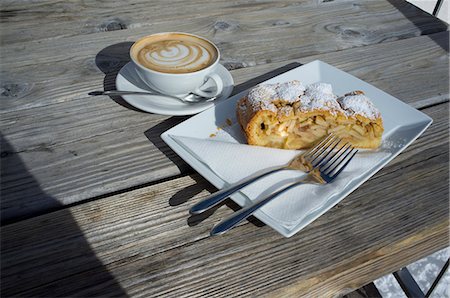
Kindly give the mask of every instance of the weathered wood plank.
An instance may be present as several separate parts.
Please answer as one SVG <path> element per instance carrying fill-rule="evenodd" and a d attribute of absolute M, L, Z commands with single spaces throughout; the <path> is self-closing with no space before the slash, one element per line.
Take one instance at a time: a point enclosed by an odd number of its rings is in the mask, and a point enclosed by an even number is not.
<path fill-rule="evenodd" d="M 389 21 L 392 16 L 397 17 L 393 12 L 400 11 L 408 18 L 419 25 L 421 31 L 428 34 L 441 27 L 435 19 L 414 6 L 404 1 L 361 1 L 356 2 L 349 0 L 319 1 L 310 0 L 294 1 L 235 1 L 231 2 L 221 1 L 172 1 L 168 6 L 166 1 L 149 1 L 136 0 L 126 5 L 109 2 L 87 1 L 48 1 L 15 1 L 2 5 L 2 39 L 8 44 L 47 39 L 54 39 L 73 36 L 84 36 L 92 33 L 118 31 L 127 31 L 137 29 L 149 32 L 173 30 L 175 25 L 173 20 L 183 20 L 183 26 L 191 20 L 197 20 L 204 23 L 210 30 L 227 32 L 241 30 L 254 29 L 254 26 L 239 25 L 243 15 L 249 15 L 248 19 L 259 19 L 264 26 L 276 26 L 286 29 L 296 25 L 297 21 L 291 18 L 292 13 L 306 15 L 308 23 L 317 16 L 317 11 L 327 11 L 328 16 L 344 7 L 353 14 L 360 12 L 366 13 L 367 18 L 373 17 L 370 7 L 367 3 L 372 2 L 392 10 L 388 13 L 380 14 L 379 17 Z M 341 32 L 348 37 L 354 37 L 362 33 L 367 40 L 371 30 L 369 26 L 364 26 L 364 32 L 358 32 L 359 25 L 353 24 L 352 28 L 346 28 L 351 31 Z M 189 25 L 183 29 L 189 29 Z"/>
<path fill-rule="evenodd" d="M 421 37 L 415 39 L 400 41 L 388 45 L 380 44 L 369 47 L 363 47 L 337 52 L 333 52 L 305 57 L 297 60 L 303 64 L 316 60 L 320 60 L 336 66 L 369 83 L 383 90 L 417 108 L 444 102 L 449 100 L 449 76 L 444 74 L 444 69 L 449 68 L 449 57 L 448 50 L 449 32 L 435 34 Z M 252 67 L 253 72 L 243 69 L 233 70 L 233 76 L 237 77 L 237 85 L 254 79 L 254 73 L 262 73 L 270 71 L 272 64 Z M 433 50 L 418 45 L 423 42 L 433 44 Z M 431 73 L 435 71 L 442 72 L 441 76 L 432 77 Z M 251 85 L 247 83 L 240 86 L 241 90 L 247 88 Z M 413 51 L 406 50 L 410 47 L 414 47 Z M 289 62 L 295 63 L 295 59 Z M 416 45 L 412 44 L 417 41 Z"/>
<path fill-rule="evenodd" d="M 225 14 L 232 14 L 243 11 L 248 12 L 269 8 L 274 9 L 295 5 L 305 7 L 318 4 L 314 1 L 279 1 L 275 2 L 261 1 L 250 3 L 246 1 L 235 1 L 231 3 L 223 1 L 172 1 L 168 6 L 166 1 L 141 1 L 135 0 L 129 5 L 120 5 L 114 2 L 80 1 L 41 1 L 37 3 L 33 1 L 15 1 L 3 7 L 3 17 L 6 31 L 4 35 L 5 40 L 9 43 L 52 38 L 59 38 L 66 36 L 82 35 L 99 32 L 105 32 L 144 27 L 149 31 L 154 24 L 176 19 L 185 20 L 187 15 L 191 18 L 201 18 L 205 15 L 219 17 Z M 29 28 L 36 24 L 40 25 L 36 28 Z M 54 23 L 60 24 L 55 28 Z M 151 18 L 148 17 L 151 12 Z"/>
<path fill-rule="evenodd" d="M 159 138 L 161 133 L 184 119 L 137 112 L 123 107 L 109 99 L 93 98 L 80 95 L 76 100 L 2 114 L 0 121 L 2 129 L 2 220 L 7 221 L 19 216 L 25 216 L 60 207 L 67 204 L 135 186 L 185 172 L 189 168 Z M 306 62 L 316 59 L 321 59 L 357 76 L 419 108 L 430 99 L 441 96 L 441 101 L 448 100 L 448 53 L 438 44 L 448 42 L 448 32 L 422 37 L 305 58 L 299 61 Z M 281 62 L 232 71 L 237 84 L 248 88 L 256 83 L 254 78 L 293 61 Z M 47 90 L 42 97 L 63 98 L 69 95 L 63 87 L 56 90 Z M 82 79 L 72 74 L 65 78 L 67 82 Z M 96 81 L 86 80 L 90 90 L 95 89 Z"/>
<path fill-rule="evenodd" d="M 373 0 L 355 3 L 346 0 L 338 3 L 331 2 L 309 5 L 290 5 L 274 9 L 263 2 L 261 9 L 244 9 L 234 8 L 237 12 L 229 15 L 226 9 L 222 18 L 208 15 L 201 18 L 190 18 L 175 23 L 171 18 L 163 23 L 152 24 L 151 28 L 134 28 L 106 33 L 102 32 L 85 35 L 78 35 L 47 40 L 3 44 L 0 76 L 7 95 L 12 99 L 1 102 L 3 111 L 28 108 L 76 99 L 94 88 L 102 87 L 103 79 L 97 67 L 120 65 L 128 57 L 126 46 L 139 37 L 151 33 L 165 31 L 187 31 L 205 36 L 217 43 L 222 52 L 222 63 L 231 68 L 239 68 L 300 58 L 316 54 L 391 41 L 446 30 L 446 25 L 438 20 L 431 17 L 408 3 L 395 1 L 398 5 L 394 6 L 388 1 Z M 110 61 L 102 61 L 99 66 L 99 51 L 104 55 L 113 55 Z M 53 91 L 61 91 L 60 96 L 54 97 Z M 125 51 L 120 58 L 116 56 L 118 51 Z M 329 7 L 327 13 L 323 13 L 325 7 Z M 71 35 L 73 28 L 67 28 Z M 52 27 L 61 28 L 52 23 Z M 72 45 L 77 45 L 75 51 Z"/>
<path fill-rule="evenodd" d="M 187 208 L 211 191 L 210 184 L 196 175 L 188 176 L 87 203 L 6 226 L 2 230 L 1 261 L 2 295 L 48 296 L 123 295 L 148 297 L 158 295 L 192 297 L 204 295 L 221 297 L 266 295 L 279 297 L 320 296 L 333 296 L 347 292 L 430 253 L 448 245 L 448 157 L 448 103 L 424 109 L 435 121 L 431 127 L 401 155 L 338 205 L 293 237 L 286 240 L 269 228 L 246 223 L 220 237 L 206 237 L 213 224 L 232 211 L 223 205 L 205 218 L 189 218 Z"/>

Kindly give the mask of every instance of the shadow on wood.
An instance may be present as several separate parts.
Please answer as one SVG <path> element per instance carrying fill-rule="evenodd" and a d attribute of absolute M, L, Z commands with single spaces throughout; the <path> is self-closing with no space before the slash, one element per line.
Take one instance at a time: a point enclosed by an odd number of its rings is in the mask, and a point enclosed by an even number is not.
<path fill-rule="evenodd" d="M 195 226 L 202 222 L 206 219 L 213 215 L 219 208 L 225 205 L 226 206 L 231 209 L 235 212 L 243 208 L 239 206 L 239 205 L 229 198 L 226 199 L 226 200 L 215 206 L 200 214 L 190 216 L 187 221 L 189 226 Z M 253 216 L 249 216 L 246 220 L 251 223 L 257 227 L 261 227 L 265 226 L 265 224 L 254 216 L 252 215 Z"/>
<path fill-rule="evenodd" d="M 131 61 L 129 54 L 129 51 L 133 43 L 134 42 L 121 42 L 123 43 L 114 44 L 107 47 L 103 49 L 96 55 L 95 62 L 97 66 L 105 75 L 103 86 L 105 91 L 117 90 L 116 85 L 116 79 L 119 72 L 127 63 Z M 140 112 L 144 112 L 128 104 L 121 96 L 110 96 L 111 99 L 120 105 L 129 109 Z"/>
<path fill-rule="evenodd" d="M 432 33 L 442 32 L 447 30 L 448 25 L 441 20 L 423 11 L 414 5 L 402 0 L 388 0 L 391 4 L 393 6 L 399 11 L 419 29 L 421 35 L 426 35 L 438 45 L 442 48 L 447 52 L 449 52 L 449 46 L 448 37 L 446 40 L 434 38 L 437 37 Z"/>
<path fill-rule="evenodd" d="M 45 213 L 61 208 L 61 203 L 54 199 L 43 191 L 40 187 L 38 182 L 34 178 L 28 171 L 19 156 L 19 152 L 0 134 L 1 150 L 1 161 L 0 165 L 1 177 L 1 186 L 0 190 L 1 196 L 1 225 L 8 224 L 13 222 Z M 42 144 L 42 146 L 34 149 L 36 151 L 49 152 L 50 154 L 53 150 Z"/>
<path fill-rule="evenodd" d="M 215 192 L 217 189 L 202 177 L 197 174 L 189 175 L 192 179 L 196 181 L 196 183 L 181 190 L 175 193 L 169 200 L 169 206 L 177 206 L 183 204 L 187 202 L 194 197 L 199 194 L 204 190 L 206 190 L 210 193 Z"/>
<path fill-rule="evenodd" d="M 126 296 L 125 291 L 97 258 L 69 210 L 63 210 L 57 213 L 47 213 L 53 210 L 61 208 L 61 204 L 42 190 L 37 180 L 31 175 L 13 147 L 1 135 L 1 203 L 2 219 L 1 240 L 1 297 L 18 296 L 22 297 L 89 296 Z M 31 195 L 36 198 L 32 206 L 21 200 Z M 30 218 L 19 223 L 13 223 L 24 218 Z M 43 211 L 48 214 L 35 216 Z"/>
<path fill-rule="evenodd" d="M 177 206 L 186 203 L 191 199 L 202 192 L 203 190 L 207 190 L 209 193 L 213 193 L 218 190 L 205 179 L 198 174 L 190 175 L 190 177 L 197 182 L 196 183 L 181 190 L 175 193 L 169 200 L 169 204 L 172 206 Z M 200 214 L 194 215 L 190 215 L 187 220 L 188 226 L 195 226 L 202 222 L 214 214 L 216 210 L 223 206 L 226 206 L 234 211 L 238 211 L 242 208 L 236 203 L 229 198 L 224 201 L 204 212 Z M 255 225 L 255 226 L 260 227 L 265 226 L 265 224 L 252 215 L 247 220 Z M 190 206 L 186 206 L 187 211 Z"/>
<path fill-rule="evenodd" d="M 181 173 L 188 173 L 193 172 L 190 166 L 179 157 L 175 152 L 170 149 L 166 143 L 162 140 L 161 135 L 162 133 L 189 118 L 190 117 L 181 116 L 183 117 L 172 117 L 162 121 L 160 123 L 145 131 L 144 134 L 150 142 L 164 154 L 172 162 L 178 167 Z"/>

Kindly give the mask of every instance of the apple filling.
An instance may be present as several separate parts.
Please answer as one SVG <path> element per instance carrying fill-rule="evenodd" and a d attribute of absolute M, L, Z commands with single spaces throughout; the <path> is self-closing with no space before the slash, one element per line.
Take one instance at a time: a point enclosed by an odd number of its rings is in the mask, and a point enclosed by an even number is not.
<path fill-rule="evenodd" d="M 237 113 L 239 121 L 245 133 L 249 144 L 263 146 L 288 149 L 299 149 L 308 148 L 328 134 L 332 133 L 355 146 L 361 148 L 376 148 L 380 146 L 383 129 L 383 125 L 380 113 L 363 91 L 356 90 L 339 97 L 333 93 L 332 86 L 326 83 L 314 83 L 305 87 L 298 81 L 294 81 L 272 84 L 261 84 L 250 90 L 249 94 L 238 102 Z"/>
<path fill-rule="evenodd" d="M 364 123 L 358 120 L 347 119 L 337 120 L 336 117 L 316 115 L 308 118 L 296 118 L 283 121 L 278 121 L 274 119 L 269 119 L 272 121 L 264 121 L 260 123 L 260 130 L 259 134 L 260 145 L 279 148 L 291 149 L 306 148 L 310 147 L 329 133 L 333 133 L 340 138 L 358 147 L 372 147 L 381 136 L 382 128 L 373 122 Z"/>

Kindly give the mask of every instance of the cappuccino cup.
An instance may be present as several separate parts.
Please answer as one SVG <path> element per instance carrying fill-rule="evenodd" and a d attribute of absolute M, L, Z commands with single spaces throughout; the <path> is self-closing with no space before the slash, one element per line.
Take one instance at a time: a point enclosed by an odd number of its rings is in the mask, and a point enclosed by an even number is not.
<path fill-rule="evenodd" d="M 192 34 L 176 32 L 168 32 L 146 36 L 136 41 L 132 46 L 130 50 L 130 56 L 140 78 L 151 88 L 169 95 L 182 96 L 192 93 L 207 97 L 211 97 L 219 95 L 222 91 L 223 87 L 223 82 L 219 75 L 216 73 L 220 58 L 220 53 L 217 47 L 211 42 L 204 38 Z M 211 91 L 202 89 L 206 82 L 211 81 L 216 87 Z"/>

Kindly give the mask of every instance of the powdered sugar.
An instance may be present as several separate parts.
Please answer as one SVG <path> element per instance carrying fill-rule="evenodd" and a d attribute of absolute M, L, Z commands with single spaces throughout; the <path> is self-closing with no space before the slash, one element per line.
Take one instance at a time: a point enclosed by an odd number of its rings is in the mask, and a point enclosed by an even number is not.
<path fill-rule="evenodd" d="M 277 107 L 275 103 L 283 105 L 292 104 L 297 101 L 298 101 L 300 96 L 304 94 L 305 88 L 301 82 L 295 80 L 288 82 L 284 83 L 270 84 L 261 84 L 252 89 L 248 94 L 247 99 L 250 104 L 253 108 L 272 111 L 275 112 L 277 111 Z"/>
<path fill-rule="evenodd" d="M 315 83 L 310 85 L 306 87 L 305 95 L 300 97 L 300 104 L 299 109 L 304 112 L 306 111 L 310 111 L 319 109 L 324 110 L 328 110 L 334 113 L 342 110 L 339 104 L 336 100 L 337 96 L 333 93 L 331 85 L 326 83 Z"/>
<path fill-rule="evenodd" d="M 334 114 L 341 113 L 347 116 L 361 115 L 370 119 L 375 119 L 380 117 L 380 113 L 370 100 L 360 91 L 349 93 L 339 98 L 333 92 L 331 84 L 320 82 L 311 84 L 306 87 L 300 82 L 295 80 L 289 82 L 274 84 L 261 84 L 252 89 L 247 96 L 247 103 L 249 103 L 253 110 L 265 110 L 284 115 L 288 115 L 292 110 L 294 103 L 298 103 L 297 106 L 301 112 L 308 112 L 316 110 L 326 110 Z M 244 106 L 239 108 L 246 108 Z"/>
<path fill-rule="evenodd" d="M 334 96 L 331 84 L 319 82 L 318 83 L 314 83 L 307 86 L 306 93 L 309 94 L 317 93 L 318 94 L 325 94 Z"/>
<path fill-rule="evenodd" d="M 380 113 L 370 100 L 369 98 L 362 94 L 358 94 L 356 95 L 352 95 L 344 96 L 338 99 L 338 101 L 344 110 L 346 115 L 349 116 L 356 114 L 359 114 L 367 118 L 371 119 L 375 119 L 380 117 Z"/>
<path fill-rule="evenodd" d="M 300 96 L 304 94 L 305 90 L 305 88 L 302 83 L 296 80 L 295 80 L 293 81 L 292 81 L 280 84 L 276 84 L 275 88 L 278 98 L 284 101 L 291 103 L 298 101 Z"/>
<path fill-rule="evenodd" d="M 248 100 L 251 101 L 271 101 L 277 97 L 277 92 L 275 88 L 276 84 L 261 84 L 251 89 L 248 95 Z"/>

